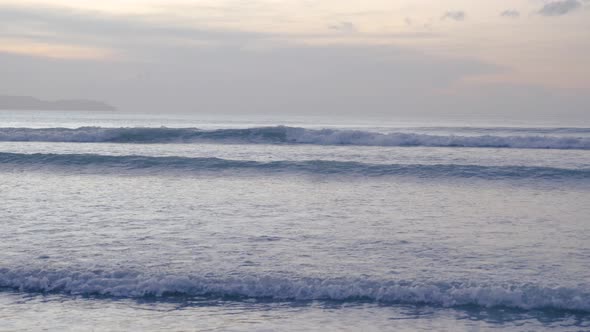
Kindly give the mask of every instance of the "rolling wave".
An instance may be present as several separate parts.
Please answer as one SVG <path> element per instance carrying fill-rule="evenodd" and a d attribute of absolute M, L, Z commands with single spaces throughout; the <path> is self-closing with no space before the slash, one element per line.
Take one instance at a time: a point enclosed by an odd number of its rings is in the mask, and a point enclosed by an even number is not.
<path fill-rule="evenodd" d="M 389 133 L 381 133 L 368 131 L 325 129 L 320 130 L 281 126 L 256 128 L 204 130 L 193 128 L 147 128 L 143 127 L 126 128 L 81 127 L 76 129 L 62 128 L 0 128 L 0 141 L 79 142 L 144 143 L 187 143 L 204 142 L 258 144 L 298 144 L 331 145 L 388 146 L 464 147 L 513 148 L 544 149 L 590 149 L 590 137 L 582 135 L 588 133 L 583 129 L 577 129 L 580 136 L 554 136 L 543 134 L 550 132 L 545 129 L 539 133 L 518 131 L 514 132 L 519 135 L 505 136 L 488 134 L 476 136 L 440 135 L 401 132 Z M 558 132 L 563 132 L 564 128 L 557 128 Z"/>
<path fill-rule="evenodd" d="M 9 170 L 62 170 L 94 173 L 147 172 L 163 173 L 168 172 L 182 172 L 207 173 L 216 172 L 268 174 L 342 175 L 376 177 L 383 176 L 407 176 L 425 178 L 449 177 L 491 179 L 573 179 L 586 180 L 590 179 L 590 169 L 569 169 L 529 166 L 492 166 L 445 164 L 373 164 L 353 162 L 322 160 L 259 162 L 247 160 L 230 160 L 215 158 L 159 157 L 132 155 L 121 156 L 89 154 L 34 154 L 0 153 L 0 169 Z"/>
<path fill-rule="evenodd" d="M 259 298 L 278 300 L 306 300 L 371 301 L 387 304 L 425 304 L 449 307 L 469 305 L 488 307 L 501 306 L 522 309 L 537 309 L 570 310 L 590 312 L 590 290 L 583 287 L 544 287 L 539 285 L 523 283 L 480 284 L 472 282 L 449 282 L 445 281 L 433 282 L 397 281 L 344 278 L 335 278 L 331 279 L 260 276 L 221 277 L 181 275 L 150 275 L 132 271 L 50 271 L 38 269 L 14 269 L 0 268 L 0 287 L 14 289 L 27 292 L 51 292 L 81 295 L 98 295 L 119 297 L 174 296 L 174 295 L 208 297 Z"/>

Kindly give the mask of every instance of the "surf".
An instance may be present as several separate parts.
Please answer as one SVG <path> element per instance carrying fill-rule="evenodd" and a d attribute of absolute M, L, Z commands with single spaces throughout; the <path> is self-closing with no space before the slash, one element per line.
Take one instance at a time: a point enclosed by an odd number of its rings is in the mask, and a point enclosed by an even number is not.
<path fill-rule="evenodd" d="M 590 149 L 590 139 L 587 135 L 589 130 L 577 128 L 568 130 L 563 128 L 549 129 L 526 129 L 519 128 L 508 130 L 508 135 L 498 135 L 497 132 L 481 129 L 479 135 L 431 134 L 412 132 L 393 132 L 387 133 L 359 130 L 333 129 L 314 129 L 280 126 L 237 129 L 202 130 L 197 128 L 139 127 L 108 128 L 100 127 L 59 128 L 0 128 L 0 141 L 9 142 L 28 142 L 119 143 L 153 144 L 158 143 L 185 143 L 258 144 L 299 144 L 322 145 L 341 145 L 399 147 L 460 147 L 483 148 L 556 149 L 573 149 L 586 150 Z M 569 133 L 565 136 L 559 134 Z"/>
<path fill-rule="evenodd" d="M 580 287 L 549 287 L 528 283 L 496 283 L 492 282 L 480 283 L 468 281 L 425 281 L 362 279 L 351 277 L 329 278 L 297 277 L 277 277 L 270 275 L 246 275 L 237 277 L 161 274 L 142 273 L 138 271 L 83 271 L 0 268 L 0 287 L 7 289 L 14 289 L 24 292 L 58 293 L 76 295 L 97 295 L 130 298 L 180 296 L 247 298 L 278 300 L 324 300 L 349 302 L 368 301 L 385 304 L 422 304 L 446 307 L 466 306 L 471 305 L 485 307 L 506 307 L 529 310 L 536 309 L 565 310 L 590 312 L 590 290 Z"/>
<path fill-rule="evenodd" d="M 270 175 L 275 174 L 303 174 L 332 176 L 336 175 L 374 177 L 395 176 L 407 176 L 421 178 L 473 178 L 494 180 L 495 179 L 563 179 L 586 180 L 590 179 L 590 169 L 571 169 L 531 166 L 492 166 L 449 164 L 375 164 L 347 161 L 315 160 L 265 162 L 246 160 L 232 160 L 217 158 L 198 158 L 169 156 L 163 157 L 132 155 L 67 154 L 40 154 L 0 153 L 0 170 L 10 171 L 19 170 L 51 170 L 87 173 L 172 173 L 176 172 L 195 173 L 217 173 Z"/>

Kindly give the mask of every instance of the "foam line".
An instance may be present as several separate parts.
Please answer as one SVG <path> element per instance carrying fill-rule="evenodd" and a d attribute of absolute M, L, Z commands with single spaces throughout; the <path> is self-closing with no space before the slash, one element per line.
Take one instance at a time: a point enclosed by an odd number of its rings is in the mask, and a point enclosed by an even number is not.
<path fill-rule="evenodd" d="M 90 271 L 55 271 L 0 268 L 0 287 L 15 289 L 25 292 L 54 292 L 70 294 L 97 295 L 121 297 L 170 296 L 178 295 L 187 296 L 214 296 L 256 298 L 280 300 L 326 300 L 349 301 L 367 300 L 381 303 L 402 304 L 425 304 L 449 307 L 471 305 L 486 307 L 502 306 L 523 309 L 543 309 L 572 310 L 590 312 L 590 290 L 580 287 L 544 287 L 539 285 L 522 283 L 503 284 L 446 281 L 428 282 L 356 279 L 352 278 L 295 278 L 266 276 L 212 277 L 181 275 L 152 275 L 131 271 L 94 272 Z"/>
<path fill-rule="evenodd" d="M 235 129 L 201 130 L 194 128 L 143 128 L 119 128 L 81 127 L 76 129 L 60 128 L 0 128 L 0 141 L 76 142 L 81 143 L 99 142 L 122 143 L 190 143 L 205 142 L 249 144 L 298 144 L 331 145 L 390 146 L 464 147 L 551 149 L 590 149 L 590 137 L 581 134 L 577 136 L 562 136 L 536 133 L 532 129 L 530 133 L 515 130 L 514 135 L 502 136 L 487 134 L 477 136 L 441 135 L 402 132 L 382 133 L 368 131 L 325 129 L 320 130 L 281 126 Z M 558 132 L 563 132 L 563 128 L 558 128 Z"/>

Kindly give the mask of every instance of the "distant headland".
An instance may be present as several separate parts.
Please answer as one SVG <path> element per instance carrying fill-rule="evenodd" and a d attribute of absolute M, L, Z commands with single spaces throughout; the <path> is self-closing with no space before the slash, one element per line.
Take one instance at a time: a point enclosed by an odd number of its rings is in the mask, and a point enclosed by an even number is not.
<path fill-rule="evenodd" d="M 28 96 L 16 96 L 0 95 L 0 110 L 44 110 L 67 111 L 117 111 L 116 107 L 113 106 L 100 101 L 79 99 L 69 99 L 50 101 L 40 99 Z"/>

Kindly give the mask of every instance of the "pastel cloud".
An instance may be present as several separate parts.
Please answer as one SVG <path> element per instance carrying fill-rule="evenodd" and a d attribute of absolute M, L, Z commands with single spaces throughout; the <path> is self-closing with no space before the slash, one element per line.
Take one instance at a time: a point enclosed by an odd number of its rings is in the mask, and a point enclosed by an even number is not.
<path fill-rule="evenodd" d="M 499 16 L 510 18 L 516 18 L 520 17 L 520 12 L 516 10 L 505 10 L 499 14 L 501 15 Z"/>
<path fill-rule="evenodd" d="M 450 19 L 456 21 L 463 21 L 466 17 L 466 15 L 464 11 L 447 11 L 442 17 L 441 19 L 445 20 L 446 19 Z"/>
<path fill-rule="evenodd" d="M 545 4 L 539 11 L 539 14 L 546 16 L 561 16 L 569 13 L 581 7 L 581 2 L 577 0 L 562 0 L 560 1 L 556 1 Z"/>

